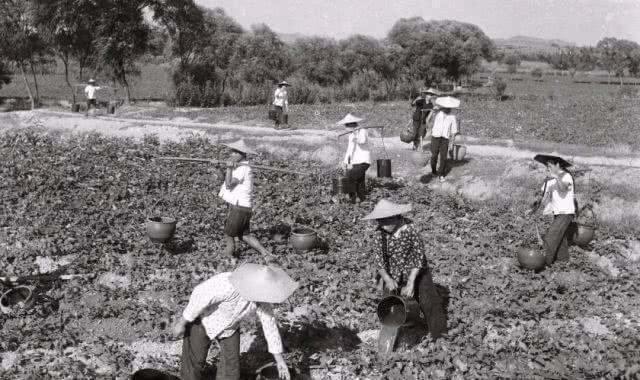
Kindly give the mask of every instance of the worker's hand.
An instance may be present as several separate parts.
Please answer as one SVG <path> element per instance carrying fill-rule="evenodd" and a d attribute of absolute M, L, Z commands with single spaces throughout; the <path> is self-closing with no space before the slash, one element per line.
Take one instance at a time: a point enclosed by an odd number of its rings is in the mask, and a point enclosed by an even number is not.
<path fill-rule="evenodd" d="M 409 282 L 406 286 L 401 289 L 401 295 L 405 297 L 413 297 L 414 289 L 414 287 L 413 282 Z"/>
<path fill-rule="evenodd" d="M 393 291 L 397 290 L 398 288 L 398 284 L 395 280 L 388 276 L 385 279 L 386 286 L 388 290 Z"/>
<path fill-rule="evenodd" d="M 281 354 L 273 354 L 274 358 L 275 358 L 280 379 L 290 380 L 290 374 L 288 368 L 288 367 Z"/>
<path fill-rule="evenodd" d="M 172 329 L 174 337 L 179 338 L 183 337 L 185 332 L 186 328 L 187 321 L 181 316 L 174 324 Z"/>
<path fill-rule="evenodd" d="M 235 162 L 231 161 L 226 161 L 225 163 L 227 168 L 235 168 L 236 164 Z"/>

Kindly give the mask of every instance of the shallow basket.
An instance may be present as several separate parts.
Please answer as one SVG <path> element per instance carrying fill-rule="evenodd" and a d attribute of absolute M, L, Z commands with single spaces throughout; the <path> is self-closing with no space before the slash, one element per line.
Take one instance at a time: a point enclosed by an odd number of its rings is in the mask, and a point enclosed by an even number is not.
<path fill-rule="evenodd" d="M 173 237 L 176 227 L 176 219 L 169 217 L 159 216 L 151 217 L 147 218 L 146 227 L 147 234 L 153 243 L 164 243 Z"/>

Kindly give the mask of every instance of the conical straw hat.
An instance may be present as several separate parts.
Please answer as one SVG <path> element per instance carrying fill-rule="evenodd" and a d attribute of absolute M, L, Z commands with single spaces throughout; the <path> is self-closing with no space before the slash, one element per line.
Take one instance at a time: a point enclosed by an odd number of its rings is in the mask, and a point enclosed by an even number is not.
<path fill-rule="evenodd" d="M 403 214 L 411 211 L 412 209 L 411 204 L 398 204 L 386 199 L 381 199 L 375 206 L 373 211 L 361 219 L 368 220 L 381 219 Z"/>
<path fill-rule="evenodd" d="M 566 168 L 571 166 L 573 165 L 562 158 L 558 156 L 551 155 L 537 154 L 534 158 L 534 160 L 546 165 L 549 163 L 560 164 L 558 165 L 562 168 Z"/>
<path fill-rule="evenodd" d="M 436 99 L 435 104 L 443 108 L 458 108 L 460 105 L 460 100 L 456 98 L 448 96 L 444 97 L 440 97 Z"/>
<path fill-rule="evenodd" d="M 421 93 L 425 93 L 429 94 L 438 95 L 440 94 L 439 91 L 436 90 L 430 87 L 431 88 L 427 88 L 429 89 L 423 88 L 421 89 Z"/>
<path fill-rule="evenodd" d="M 281 268 L 251 263 L 245 263 L 236 269 L 229 277 L 230 282 L 242 297 L 247 300 L 256 302 L 277 303 L 283 303 L 298 287 L 298 283 L 292 280 L 288 274 Z"/>
<path fill-rule="evenodd" d="M 344 118 L 335 124 L 339 125 L 344 125 L 352 123 L 357 123 L 364 120 L 364 119 L 356 117 L 349 113 L 348 113 Z"/>
<path fill-rule="evenodd" d="M 234 150 L 236 150 L 242 152 L 246 154 L 257 154 L 257 152 L 248 147 L 245 143 L 243 139 L 237 141 L 223 144 L 225 146 Z"/>

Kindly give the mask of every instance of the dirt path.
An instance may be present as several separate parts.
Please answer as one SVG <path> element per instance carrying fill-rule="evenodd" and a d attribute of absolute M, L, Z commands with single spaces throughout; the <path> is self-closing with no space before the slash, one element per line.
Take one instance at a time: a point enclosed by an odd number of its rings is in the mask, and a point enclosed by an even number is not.
<path fill-rule="evenodd" d="M 0 129 L 38 125 L 54 130 L 75 133 L 87 133 L 96 132 L 108 136 L 140 139 L 149 134 L 154 134 L 162 141 L 177 141 L 188 136 L 200 136 L 215 139 L 227 140 L 241 136 L 248 139 L 257 139 L 263 144 L 282 147 L 282 143 L 302 145 L 310 149 L 331 146 L 337 149 L 344 144 L 345 138 L 337 139 L 340 130 L 303 129 L 278 131 L 266 127 L 219 123 L 215 124 L 196 122 L 186 118 L 175 118 L 168 120 L 126 118 L 102 116 L 88 118 L 83 115 L 49 110 L 38 110 L 0 114 Z M 539 152 L 516 148 L 503 141 L 498 141 L 494 144 L 481 143 L 472 137 L 466 137 L 465 141 L 468 157 L 500 157 L 523 160 L 529 159 Z M 640 156 L 635 155 L 620 157 L 590 156 L 569 156 L 576 165 L 640 169 Z M 392 138 L 379 139 L 372 138 L 375 149 L 386 149 L 388 154 L 407 151 L 409 145 Z M 267 149 L 274 153 L 278 154 L 278 149 Z M 315 157 L 320 158 L 329 163 L 328 157 Z M 562 155 L 562 152 L 547 152 Z"/>

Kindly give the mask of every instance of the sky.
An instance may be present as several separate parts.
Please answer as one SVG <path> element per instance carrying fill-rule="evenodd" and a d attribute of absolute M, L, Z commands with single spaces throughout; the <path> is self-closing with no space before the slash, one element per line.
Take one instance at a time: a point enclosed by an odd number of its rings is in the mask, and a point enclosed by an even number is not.
<path fill-rule="evenodd" d="M 197 4 L 210 8 L 221 7 L 247 30 L 251 25 L 263 23 L 278 33 L 325 36 L 340 39 L 356 34 L 363 34 L 378 38 L 384 38 L 395 22 L 401 18 L 419 16 L 427 20 L 441 20 L 448 19 L 471 23 L 480 27 L 490 38 L 506 38 L 518 35 L 548 39 L 559 39 L 579 45 L 594 45 L 603 37 L 614 37 L 620 39 L 629 39 L 640 43 L 640 0 L 344 0 L 195 0 Z"/>

